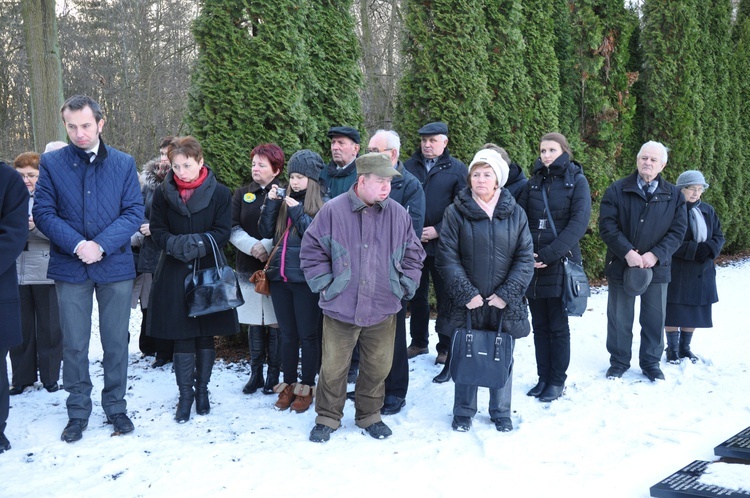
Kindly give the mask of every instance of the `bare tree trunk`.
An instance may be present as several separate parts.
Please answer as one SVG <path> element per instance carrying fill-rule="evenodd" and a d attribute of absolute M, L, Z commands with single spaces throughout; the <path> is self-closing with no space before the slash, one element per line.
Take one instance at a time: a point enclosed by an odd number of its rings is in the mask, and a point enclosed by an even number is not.
<path fill-rule="evenodd" d="M 30 88 L 34 149 L 39 152 L 43 152 L 46 142 L 65 139 L 65 131 L 59 113 L 63 100 L 61 62 L 59 50 L 55 6 L 55 0 L 22 0 L 22 15 L 27 54 L 29 62 Z"/>

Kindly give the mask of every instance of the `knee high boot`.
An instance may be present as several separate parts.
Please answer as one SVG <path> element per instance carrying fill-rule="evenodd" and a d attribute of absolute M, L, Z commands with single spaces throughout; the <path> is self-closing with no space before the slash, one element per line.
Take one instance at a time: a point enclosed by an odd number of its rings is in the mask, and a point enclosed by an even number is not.
<path fill-rule="evenodd" d="M 262 326 L 250 326 L 248 330 L 248 342 L 250 351 L 251 363 L 251 377 L 243 388 L 243 394 L 251 394 L 255 392 L 260 388 L 264 386 L 263 367 L 265 354 L 264 331 Z"/>
<path fill-rule="evenodd" d="M 263 388 L 263 394 L 274 394 L 274 386 L 279 383 L 280 363 L 280 330 L 277 328 L 268 327 L 268 367 L 265 384 Z"/>
<path fill-rule="evenodd" d="M 142 319 L 139 338 L 139 349 L 144 356 L 154 356 L 156 352 L 155 345 L 155 340 L 153 337 L 146 335 L 147 323 L 148 309 L 142 309 Z"/>
<path fill-rule="evenodd" d="M 699 359 L 691 350 L 690 345 L 693 335 L 693 332 L 687 332 L 681 331 L 680 335 L 679 346 L 679 358 L 688 358 L 692 363 L 696 363 Z"/>
<path fill-rule="evenodd" d="M 213 367 L 216 355 L 216 351 L 212 349 L 198 349 L 196 352 L 196 387 L 195 391 L 196 413 L 200 415 L 204 415 L 210 413 L 210 406 L 208 392 L 208 384 L 210 380 Z"/>
<path fill-rule="evenodd" d="M 679 351 L 678 351 L 680 344 L 680 331 L 667 331 L 666 334 L 667 345 L 666 352 L 666 358 L 668 363 L 675 364 L 679 364 L 680 360 Z"/>
<path fill-rule="evenodd" d="M 175 416 L 175 420 L 179 423 L 183 423 L 189 420 L 192 406 L 195 395 L 193 387 L 194 383 L 194 373 L 196 362 L 196 355 L 191 353 L 175 353 L 173 356 L 174 368 L 176 381 L 179 391 L 179 399 Z"/>
<path fill-rule="evenodd" d="M 443 383 L 447 382 L 451 379 L 450 368 L 451 355 L 449 350 L 443 369 L 438 375 L 433 378 L 433 383 Z"/>

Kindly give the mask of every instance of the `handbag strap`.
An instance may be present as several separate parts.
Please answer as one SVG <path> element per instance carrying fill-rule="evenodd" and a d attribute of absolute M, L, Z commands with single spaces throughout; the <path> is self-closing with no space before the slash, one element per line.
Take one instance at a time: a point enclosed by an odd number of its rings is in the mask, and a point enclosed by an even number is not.
<path fill-rule="evenodd" d="M 211 246 L 214 258 L 215 266 L 217 269 L 221 266 L 226 266 L 226 261 L 223 252 L 219 252 L 219 248 L 214 238 L 210 233 L 205 233 L 206 238 L 208 239 Z M 193 276 L 195 279 L 196 273 L 199 269 L 200 265 L 200 256 L 194 260 L 193 265 Z"/>
<path fill-rule="evenodd" d="M 540 188 L 548 220 L 550 224 L 550 227 L 556 239 L 558 237 L 558 233 L 554 222 L 552 217 L 548 202 L 547 196 L 543 183 Z M 562 260 L 563 262 L 568 259 L 567 254 Z M 568 254 L 572 257 L 572 251 L 568 250 Z"/>
<path fill-rule="evenodd" d="M 270 254 L 264 267 L 264 271 L 266 271 L 273 257 L 277 251 L 281 242 L 283 241 L 285 236 L 288 232 L 292 225 L 288 225 L 285 231 L 274 246 Z"/>
<path fill-rule="evenodd" d="M 467 332 L 465 336 L 466 350 L 465 357 L 469 358 L 473 356 L 473 330 L 471 326 L 471 310 L 467 310 Z M 504 314 L 504 310 L 501 310 L 500 319 L 494 342 L 494 355 L 493 357 L 494 361 L 500 361 L 501 355 L 501 347 L 503 339 L 500 333 L 502 330 L 502 323 Z M 484 307 L 486 304 L 483 304 Z"/>

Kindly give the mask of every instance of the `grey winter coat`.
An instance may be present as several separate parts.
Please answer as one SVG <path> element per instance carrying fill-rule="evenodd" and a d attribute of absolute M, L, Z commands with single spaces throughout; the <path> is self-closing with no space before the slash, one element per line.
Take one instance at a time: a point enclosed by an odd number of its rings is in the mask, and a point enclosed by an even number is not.
<path fill-rule="evenodd" d="M 19 285 L 47 285 L 54 284 L 53 280 L 47 278 L 47 273 L 50 255 L 50 243 L 48 238 L 36 227 L 28 233 L 28 239 L 24 250 L 16 261 L 16 266 Z M 33 205 L 33 194 L 29 201 L 29 213 Z"/>

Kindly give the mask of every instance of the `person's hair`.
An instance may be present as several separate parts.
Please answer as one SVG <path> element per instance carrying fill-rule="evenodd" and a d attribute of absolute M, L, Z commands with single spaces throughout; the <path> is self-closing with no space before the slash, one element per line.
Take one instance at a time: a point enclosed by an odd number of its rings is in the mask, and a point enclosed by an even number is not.
<path fill-rule="evenodd" d="M 250 156 L 251 160 L 257 155 L 263 156 L 267 158 L 272 168 L 273 172 L 277 175 L 283 170 L 285 158 L 283 150 L 277 145 L 273 143 L 264 143 L 257 146 L 251 151 Z"/>
<path fill-rule="evenodd" d="M 90 108 L 95 118 L 96 123 L 99 123 L 103 118 L 103 114 L 101 108 L 97 102 L 88 96 L 82 95 L 75 95 L 70 97 L 65 101 L 60 110 L 61 114 L 66 110 L 75 111 L 83 110 L 86 106 Z"/>
<path fill-rule="evenodd" d="M 304 212 L 313 218 L 320 210 L 324 204 L 320 185 L 317 181 L 313 180 L 308 177 L 308 184 L 303 205 Z M 287 225 L 287 215 L 288 211 L 286 203 L 282 202 L 277 218 L 276 229 L 277 237 L 281 237 L 286 229 Z M 290 231 L 297 230 L 293 226 Z"/>
<path fill-rule="evenodd" d="M 175 137 L 168 146 L 167 154 L 170 162 L 173 162 L 173 157 L 178 154 L 195 159 L 198 162 L 203 159 L 203 152 L 200 143 L 193 136 L 188 136 L 184 137 Z"/>
<path fill-rule="evenodd" d="M 495 144 L 490 142 L 483 145 L 481 149 L 489 149 L 498 152 L 509 166 L 511 162 L 509 155 L 505 149 Z"/>
<path fill-rule="evenodd" d="M 160 140 L 160 144 L 158 148 L 160 149 L 168 147 L 173 141 L 175 137 L 170 135 L 164 137 Z"/>
<path fill-rule="evenodd" d="M 373 138 L 379 134 L 384 134 L 386 138 L 386 144 L 387 148 L 392 149 L 398 150 L 400 152 L 401 148 L 401 144 L 400 139 L 398 133 L 392 130 L 379 129 L 373 134 Z"/>
<path fill-rule="evenodd" d="M 642 145 L 638 153 L 637 157 L 640 157 L 644 149 L 648 147 L 654 147 L 658 148 L 661 152 L 662 158 L 662 164 L 666 164 L 668 160 L 668 153 L 669 149 L 661 143 L 656 141 L 648 141 Z"/>
<path fill-rule="evenodd" d="M 569 156 L 572 160 L 573 154 L 571 148 L 566 137 L 559 133 L 554 132 L 545 134 L 540 140 L 540 144 L 544 141 L 553 141 L 559 144 L 564 152 L 568 153 Z"/>
<path fill-rule="evenodd" d="M 31 167 L 37 170 L 39 169 L 40 155 L 35 152 L 25 152 L 20 154 L 15 158 L 14 163 L 14 168 L 19 169 L 29 167 Z"/>

